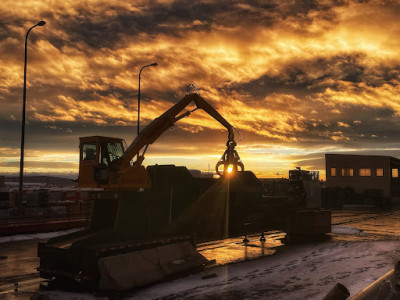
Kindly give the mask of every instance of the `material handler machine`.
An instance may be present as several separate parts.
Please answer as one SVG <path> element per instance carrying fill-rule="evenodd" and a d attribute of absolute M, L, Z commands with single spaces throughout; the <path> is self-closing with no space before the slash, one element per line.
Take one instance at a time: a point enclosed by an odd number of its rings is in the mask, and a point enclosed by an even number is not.
<path fill-rule="evenodd" d="M 318 235 L 330 232 L 330 212 L 309 209 L 304 200 L 304 187 L 305 178 L 293 175 L 303 174 L 299 171 L 293 173 L 290 185 L 291 194 L 286 197 L 268 196 L 262 184 L 251 171 L 246 171 L 235 148 L 233 128 L 218 112 L 196 93 L 186 96 L 159 117 L 153 120 L 134 140 L 129 147 L 125 147 L 122 139 L 98 136 L 80 138 L 80 159 L 78 183 L 80 187 L 102 189 L 95 200 L 89 229 L 52 239 L 38 245 L 38 253 L 40 260 L 39 274 L 44 278 L 73 279 L 83 285 L 102 290 L 127 290 L 203 269 L 209 263 L 195 248 L 196 243 L 276 229 L 286 230 L 288 236 L 313 234 Z M 228 131 L 227 148 L 216 165 L 216 172 L 221 178 L 194 178 L 186 168 L 172 165 L 157 165 L 144 167 L 142 163 L 148 147 L 179 120 L 189 115 L 198 109 L 202 109 L 225 127 Z M 197 108 L 186 112 L 181 112 L 193 102 Z"/>
<path fill-rule="evenodd" d="M 99 136 L 81 137 L 80 141 L 79 188 L 101 188 L 105 190 L 98 193 L 95 201 L 90 225 L 88 229 L 40 243 L 38 249 L 40 260 L 39 274 L 44 278 L 73 279 L 90 287 L 106 290 L 126 290 L 203 268 L 208 261 L 196 251 L 191 232 L 175 231 L 172 222 L 198 197 L 199 189 L 194 183 L 189 172 L 184 167 L 166 166 L 150 166 L 146 169 L 142 164 L 147 148 L 179 120 L 189 115 L 198 109 L 202 109 L 225 127 L 228 132 L 227 148 L 216 166 L 216 172 L 222 176 L 231 176 L 244 172 L 244 166 L 235 148 L 233 128 L 215 109 L 196 93 L 186 96 L 160 116 L 152 121 L 134 140 L 129 147 L 125 147 L 123 139 Z M 191 111 L 182 112 L 192 102 L 197 107 Z M 169 179 L 168 188 L 164 188 Z M 171 191 L 170 187 L 175 187 L 175 191 Z"/>

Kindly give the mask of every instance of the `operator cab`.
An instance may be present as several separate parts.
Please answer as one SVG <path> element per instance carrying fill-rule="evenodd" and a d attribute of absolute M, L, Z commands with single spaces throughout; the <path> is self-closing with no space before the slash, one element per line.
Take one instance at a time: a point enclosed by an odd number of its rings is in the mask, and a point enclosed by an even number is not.
<path fill-rule="evenodd" d="M 80 138 L 80 161 L 78 182 L 80 187 L 90 187 L 97 186 L 100 184 L 108 183 L 109 179 L 109 169 L 114 161 L 118 160 L 123 154 L 125 150 L 124 144 L 124 140 L 119 138 L 115 138 L 96 136 L 84 137 Z"/>

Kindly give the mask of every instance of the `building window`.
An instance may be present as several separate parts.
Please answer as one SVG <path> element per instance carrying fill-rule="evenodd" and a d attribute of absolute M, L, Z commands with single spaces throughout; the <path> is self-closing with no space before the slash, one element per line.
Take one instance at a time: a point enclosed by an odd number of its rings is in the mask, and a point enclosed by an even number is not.
<path fill-rule="evenodd" d="M 376 176 L 381 177 L 384 175 L 383 168 L 377 168 L 376 171 Z"/>
<path fill-rule="evenodd" d="M 359 175 L 364 177 L 369 176 L 371 176 L 371 169 L 369 168 L 361 168 L 363 169 L 359 169 Z"/>
<path fill-rule="evenodd" d="M 398 178 L 399 177 L 398 170 L 399 169 L 392 169 L 392 178 Z"/>
<path fill-rule="evenodd" d="M 342 176 L 353 176 L 353 168 L 342 168 Z"/>
<path fill-rule="evenodd" d="M 332 177 L 336 176 L 336 168 L 331 168 L 331 175 Z"/>

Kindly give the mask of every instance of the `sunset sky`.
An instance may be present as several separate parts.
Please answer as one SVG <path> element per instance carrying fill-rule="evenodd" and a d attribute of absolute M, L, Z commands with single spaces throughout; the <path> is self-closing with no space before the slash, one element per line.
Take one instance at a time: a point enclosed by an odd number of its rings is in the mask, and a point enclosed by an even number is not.
<path fill-rule="evenodd" d="M 222 1 L 218 0 L 196 1 L 128 1 L 106 0 L 77 1 L 73 0 L 3 0 L 0 5 L 0 142 L 0 173 L 8 175 L 19 171 L 24 52 L 24 40 L 27 29 L 42 19 L 48 24 L 33 29 L 29 35 L 28 56 L 25 162 L 26 173 L 41 173 L 52 175 L 68 174 L 72 176 L 77 173 L 79 137 L 94 135 L 121 137 L 129 144 L 136 136 L 138 73 L 142 66 L 156 61 L 160 66 L 147 68 L 142 72 L 141 89 L 141 124 L 145 125 L 185 96 L 188 83 L 195 83 L 201 96 L 218 110 L 236 129 L 237 150 L 246 168 L 261 177 L 287 176 L 288 170 L 297 166 L 312 170 L 320 170 L 324 179 L 324 154 L 340 152 L 400 156 L 400 1 Z M 175 164 L 205 171 L 212 170 L 225 149 L 227 133 L 224 127 L 203 112 L 198 111 L 180 121 L 149 148 L 144 164 Z"/>

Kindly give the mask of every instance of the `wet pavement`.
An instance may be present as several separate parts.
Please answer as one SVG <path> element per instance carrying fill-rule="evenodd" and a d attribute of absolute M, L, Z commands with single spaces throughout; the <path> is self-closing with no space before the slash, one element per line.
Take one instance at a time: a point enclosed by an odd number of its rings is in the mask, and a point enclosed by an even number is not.
<path fill-rule="evenodd" d="M 34 292 L 38 290 L 40 282 L 45 281 L 40 278 L 36 269 L 39 265 L 39 260 L 37 256 L 37 248 L 38 240 L 27 240 L 25 241 L 19 241 L 4 243 L 0 243 L 0 299 L 4 298 L 11 299 L 29 299 L 29 296 Z"/>
<path fill-rule="evenodd" d="M 38 291 L 40 283 L 45 283 L 44 279 L 39 278 L 36 268 L 40 264 L 37 255 L 37 248 L 38 240 L 27 240 L 25 241 L 13 241 L 0 244 L 0 298 L 12 299 L 29 299 L 29 296 Z M 359 241 L 382 240 L 398 240 L 400 236 L 400 207 L 385 210 L 376 208 L 349 207 L 344 210 L 332 211 L 332 223 L 335 230 L 330 236 L 332 241 Z M 243 237 L 205 243 L 198 245 L 198 251 L 208 259 L 216 259 L 216 265 L 225 265 L 272 255 L 285 247 L 281 241 L 286 234 L 280 231 L 271 231 L 265 233 L 266 242 L 261 242 L 259 234 L 246 236 L 250 241 L 244 244 Z M 346 230 L 341 232 L 336 229 Z"/>
<path fill-rule="evenodd" d="M 358 207 L 352 208 L 350 207 L 343 210 L 332 211 L 332 223 L 333 227 L 337 226 L 346 227 L 357 228 L 360 232 L 356 234 L 332 234 L 332 240 L 338 240 L 360 241 L 365 240 L 396 240 L 400 239 L 400 207 L 395 207 L 391 209 L 386 209 L 366 207 Z"/>

